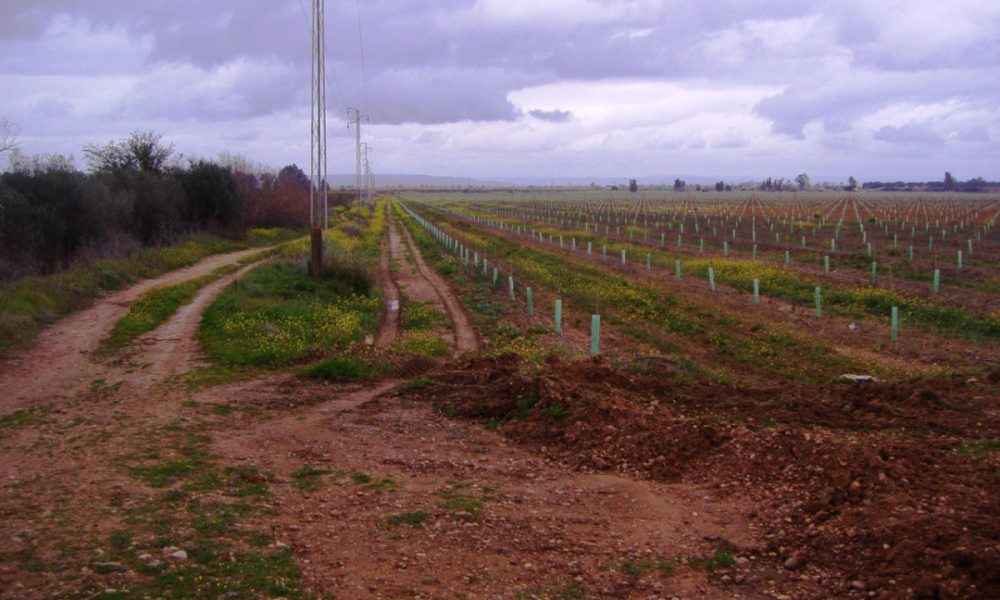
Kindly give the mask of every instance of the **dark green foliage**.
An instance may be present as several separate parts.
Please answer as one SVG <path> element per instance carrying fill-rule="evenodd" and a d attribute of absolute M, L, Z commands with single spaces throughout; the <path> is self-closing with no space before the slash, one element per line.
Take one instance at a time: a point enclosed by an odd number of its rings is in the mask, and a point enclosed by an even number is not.
<path fill-rule="evenodd" d="M 179 174 L 180 181 L 186 197 L 185 221 L 205 228 L 216 227 L 227 228 L 237 223 L 244 200 L 240 195 L 236 182 L 229 170 L 211 162 L 200 161 L 187 171 Z"/>
<path fill-rule="evenodd" d="M 362 359 L 350 356 L 337 356 L 324 360 L 306 369 L 305 373 L 308 377 L 335 381 L 348 380 L 373 379 L 381 375 L 386 369 L 383 365 L 373 364 Z"/>

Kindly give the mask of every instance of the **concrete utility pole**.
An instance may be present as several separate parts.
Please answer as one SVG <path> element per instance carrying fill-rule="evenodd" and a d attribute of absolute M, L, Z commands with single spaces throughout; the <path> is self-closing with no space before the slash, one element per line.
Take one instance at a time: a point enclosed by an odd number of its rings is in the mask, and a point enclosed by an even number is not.
<path fill-rule="evenodd" d="M 372 198 L 373 176 L 372 177 L 371 167 L 368 154 L 371 149 L 370 144 L 364 144 L 364 168 L 365 190 L 365 196 L 367 205 L 371 208 L 373 207 Z"/>
<path fill-rule="evenodd" d="M 311 95 L 312 101 L 311 116 L 310 211 L 311 245 L 310 273 L 315 277 L 321 276 L 323 268 L 323 245 L 322 232 L 328 225 L 327 145 L 325 71 L 325 0 L 312 0 L 312 46 Z"/>
<path fill-rule="evenodd" d="M 355 191 L 356 190 L 358 205 L 360 206 L 362 195 L 363 180 L 362 163 L 361 121 L 368 118 L 367 115 L 363 115 L 359 109 L 355 108 L 348 108 L 348 114 L 349 118 L 353 114 L 352 122 L 355 130 L 356 152 Z"/>

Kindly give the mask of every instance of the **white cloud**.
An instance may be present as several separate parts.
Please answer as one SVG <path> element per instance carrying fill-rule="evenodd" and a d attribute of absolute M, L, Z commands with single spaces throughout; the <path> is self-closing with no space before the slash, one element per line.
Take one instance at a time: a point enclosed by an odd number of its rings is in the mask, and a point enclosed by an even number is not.
<path fill-rule="evenodd" d="M 591 0 L 475 0 L 472 6 L 460 13 L 462 20 L 475 21 L 487 26 L 493 25 L 568 28 L 585 24 L 610 23 L 620 19 L 636 10 L 640 4 L 649 6 L 650 2 L 640 2 L 621 0 L 601 1 Z"/>

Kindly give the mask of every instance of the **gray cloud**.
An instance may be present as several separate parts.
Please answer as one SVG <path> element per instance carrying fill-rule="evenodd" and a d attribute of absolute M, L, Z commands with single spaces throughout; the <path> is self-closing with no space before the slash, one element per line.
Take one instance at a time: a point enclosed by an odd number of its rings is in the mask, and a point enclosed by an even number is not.
<path fill-rule="evenodd" d="M 573 120 L 573 113 L 570 111 L 565 111 L 557 109 L 551 110 L 545 110 L 535 109 L 528 112 L 529 115 L 537 119 L 544 121 L 556 123 L 565 123 Z"/>
<path fill-rule="evenodd" d="M 900 127 L 884 126 L 874 133 L 874 139 L 897 144 L 940 144 L 944 141 L 936 134 L 927 127 L 923 127 L 913 124 L 908 124 Z"/>

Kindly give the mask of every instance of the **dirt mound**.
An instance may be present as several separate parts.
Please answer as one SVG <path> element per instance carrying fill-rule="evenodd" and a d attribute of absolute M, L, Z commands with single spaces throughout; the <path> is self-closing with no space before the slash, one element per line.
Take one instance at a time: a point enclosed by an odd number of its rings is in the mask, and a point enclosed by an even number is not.
<path fill-rule="evenodd" d="M 727 437 L 720 429 L 698 419 L 686 417 L 669 409 L 650 390 L 647 380 L 598 361 L 567 363 L 553 362 L 544 372 L 530 375 L 519 374 L 520 363 L 512 355 L 494 359 L 476 359 L 461 370 L 435 374 L 436 387 L 420 395 L 432 399 L 438 409 L 448 415 L 484 419 L 514 440 L 545 446 L 545 451 L 572 464 L 601 470 L 613 468 L 657 480 L 675 479 L 683 473 L 687 464 L 703 453 L 723 443 Z"/>
<path fill-rule="evenodd" d="M 853 581 L 865 581 L 867 589 L 883 589 L 884 597 L 956 598 L 991 597 L 1000 589 L 1000 526 L 992 516 L 1000 483 L 996 460 L 973 460 L 957 451 L 954 439 L 934 434 L 889 434 L 858 435 L 829 430 L 784 427 L 780 429 L 738 430 L 722 452 L 691 468 L 691 477 L 760 499 L 758 519 L 765 525 L 765 550 L 785 559 L 795 554 L 825 570 L 835 565 L 844 589 Z"/>
<path fill-rule="evenodd" d="M 962 380 L 903 383 L 838 383 L 814 387 L 749 388 L 712 384 L 682 384 L 665 377 L 641 375 L 599 360 L 570 363 L 552 362 L 539 369 L 527 369 L 514 356 L 473 360 L 456 369 L 432 374 L 435 385 L 406 393 L 430 401 L 445 415 L 481 419 L 510 438 L 535 447 L 547 455 L 581 468 L 612 469 L 632 476 L 662 480 L 685 479 L 714 486 L 722 493 L 755 498 L 763 546 L 757 550 L 781 563 L 794 555 L 835 595 L 851 595 L 861 587 L 887 598 L 1000 598 L 1000 523 L 993 517 L 1000 488 L 1000 453 L 993 452 L 1000 428 L 995 408 L 996 391 L 969 385 Z"/>

